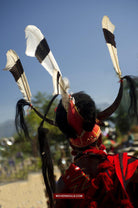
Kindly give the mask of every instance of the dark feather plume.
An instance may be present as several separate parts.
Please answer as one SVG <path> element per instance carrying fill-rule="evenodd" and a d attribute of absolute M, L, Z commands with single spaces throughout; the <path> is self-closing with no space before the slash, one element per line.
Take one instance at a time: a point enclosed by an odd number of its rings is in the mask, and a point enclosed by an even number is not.
<path fill-rule="evenodd" d="M 20 134 L 21 134 L 22 129 L 24 133 L 26 138 L 30 138 L 29 135 L 29 134 L 28 130 L 27 125 L 24 118 L 25 114 L 24 107 L 26 106 L 30 106 L 30 102 L 29 104 L 26 100 L 23 99 L 21 99 L 17 102 L 16 107 L 15 123 L 16 129 L 19 135 Z"/>

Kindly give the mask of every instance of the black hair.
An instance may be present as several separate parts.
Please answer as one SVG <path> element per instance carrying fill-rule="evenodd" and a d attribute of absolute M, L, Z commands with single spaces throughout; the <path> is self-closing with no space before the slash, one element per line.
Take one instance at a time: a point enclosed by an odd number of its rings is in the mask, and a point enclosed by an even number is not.
<path fill-rule="evenodd" d="M 72 94 L 72 96 L 75 100 L 75 104 L 77 108 L 78 111 L 83 118 L 84 119 L 83 124 L 83 129 L 86 131 L 91 131 L 93 128 L 95 124 L 96 116 L 96 109 L 95 104 L 91 97 L 87 94 L 81 91 L 81 92 L 76 93 Z M 77 136 L 77 134 L 75 130 L 68 124 L 67 117 L 67 113 L 62 104 L 62 100 L 60 100 L 60 102 L 57 108 L 56 115 L 56 123 L 61 131 L 69 138 L 76 138 Z"/>

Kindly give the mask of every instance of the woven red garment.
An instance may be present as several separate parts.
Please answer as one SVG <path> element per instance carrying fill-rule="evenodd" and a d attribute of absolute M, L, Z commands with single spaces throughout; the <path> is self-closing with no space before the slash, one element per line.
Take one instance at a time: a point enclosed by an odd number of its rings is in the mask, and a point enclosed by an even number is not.
<path fill-rule="evenodd" d="M 128 156 L 125 152 L 124 154 L 108 155 L 107 154 L 107 159 L 99 165 L 99 173 L 96 177 L 91 180 L 79 167 L 74 164 L 71 164 L 69 168 L 66 172 L 65 176 L 63 176 L 63 180 L 66 185 L 70 191 L 70 192 L 77 193 L 82 193 L 82 191 L 85 195 L 85 199 L 81 200 L 74 200 L 72 208 L 73 207 L 86 208 L 101 208 L 105 207 L 110 208 L 111 206 L 114 208 L 133 208 L 133 206 L 131 202 L 130 201 L 128 194 L 126 190 L 126 184 L 128 181 L 133 175 L 135 171 L 138 166 L 138 160 L 135 158 Z M 96 150 L 92 151 L 88 150 L 84 152 L 87 154 L 90 152 L 95 152 L 96 155 Z M 101 151 L 101 154 L 105 154 L 104 152 L 102 153 Z"/>
<path fill-rule="evenodd" d="M 83 131 L 83 128 L 81 132 L 83 134 L 81 135 L 74 139 L 75 138 L 70 138 L 70 142 L 72 146 L 82 148 L 80 147 L 85 147 L 90 145 L 96 141 L 97 141 L 101 134 L 101 132 L 100 127 L 96 124 L 95 124 L 91 132 Z"/>
<path fill-rule="evenodd" d="M 68 107 L 68 113 L 67 115 L 68 123 L 74 128 L 78 135 L 80 135 L 83 130 L 83 120 L 84 120 L 83 118 L 79 113 L 73 101 L 73 99 L 70 99 L 70 101 Z"/>
<path fill-rule="evenodd" d="M 115 164 L 115 168 L 116 174 L 124 190 L 126 190 L 126 185 L 131 178 L 138 167 L 138 159 L 134 158 L 136 157 L 128 156 L 127 153 L 123 153 L 121 154 L 112 155 L 108 155 L 108 157 L 107 157 L 109 161 Z"/>
<path fill-rule="evenodd" d="M 72 163 L 68 169 L 67 170 L 64 176 L 62 176 L 63 180 L 67 186 L 68 186 L 72 193 L 82 193 L 87 190 L 90 185 L 90 180 L 89 178 L 79 167 Z"/>

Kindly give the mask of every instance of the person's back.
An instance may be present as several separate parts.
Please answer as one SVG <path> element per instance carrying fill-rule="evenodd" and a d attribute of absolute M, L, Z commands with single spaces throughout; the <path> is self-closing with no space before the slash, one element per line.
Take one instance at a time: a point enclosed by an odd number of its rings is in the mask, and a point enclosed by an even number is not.
<path fill-rule="evenodd" d="M 65 194 L 66 193 L 75 194 L 79 193 L 84 195 L 84 199 L 56 199 L 56 208 L 60 207 L 97 208 L 111 208 L 128 208 L 137 207 L 137 205 L 134 205 L 136 198 L 133 193 L 133 198 L 130 194 L 128 188 L 130 190 L 129 183 L 136 170 L 138 166 L 138 161 L 136 158 L 132 158 L 125 154 L 108 155 L 105 150 L 102 144 L 102 139 L 100 127 L 97 123 L 96 116 L 96 109 L 94 101 L 88 95 L 81 92 L 72 95 L 69 100 L 67 109 L 66 110 L 60 101 L 56 113 L 56 122 L 61 131 L 66 135 L 68 139 L 73 150 L 72 153 L 75 157 L 73 162 L 70 166 L 66 171 L 65 175 L 61 176 L 57 184 L 57 188 L 56 192 Z M 131 185 L 131 192 L 133 192 L 133 185 Z"/>
<path fill-rule="evenodd" d="M 57 184 L 57 188 L 56 192 L 59 193 L 72 193 L 70 194 L 77 193 L 82 193 L 86 192 L 88 187 L 90 187 L 90 179 L 95 178 L 98 172 L 98 165 L 100 164 L 100 160 L 99 158 L 91 157 L 88 156 L 77 158 L 72 166 L 72 163 L 68 170 L 66 170 L 66 174 L 60 177 L 60 178 Z M 82 199 L 78 200 L 80 199 L 74 200 L 75 199 L 66 200 L 60 199 L 62 200 L 57 200 L 56 207 L 56 208 L 61 207 L 77 207 L 81 205 L 82 201 Z M 84 176 L 84 187 L 82 184 L 81 177 L 81 175 L 79 175 L 78 174 L 80 173 L 76 173 L 76 176 L 74 174 L 74 169 L 76 168 L 81 168 L 77 170 L 81 170 L 82 172 L 82 179 Z M 73 177 L 72 175 L 70 176 L 71 181 L 69 180 L 68 184 L 65 179 L 69 177 L 71 171 L 73 171 Z M 75 177 L 77 177 L 77 175 L 78 175 L 79 179 L 78 181 L 76 179 L 76 183 L 75 188 L 73 188 L 75 183 Z M 72 180 L 73 182 L 73 183 L 71 182 Z M 78 182 L 80 182 L 81 180 L 81 183 Z M 69 182 L 69 187 L 68 185 Z"/>
<path fill-rule="evenodd" d="M 138 187 L 138 178 L 134 178 L 136 173 L 136 168 L 132 173 L 133 177 L 131 176 L 128 183 L 128 175 L 124 182 L 126 186 L 124 190 L 121 177 L 124 175 L 118 175 L 117 170 L 120 171 L 118 164 L 120 163 L 122 165 L 118 154 L 114 155 L 108 155 L 104 154 L 99 156 L 99 154 L 92 155 L 90 152 L 89 154 L 85 154 L 75 160 L 73 164 L 71 164 L 65 175 L 61 177 L 58 183 L 57 188 L 57 192 L 64 193 L 70 193 L 72 194 L 77 193 L 84 194 L 84 199 L 71 199 L 66 200 L 62 199 L 57 201 L 56 207 L 78 207 L 82 208 L 91 207 L 96 207 L 100 208 L 107 207 L 117 208 L 124 207 L 138 207 L 138 203 L 136 194 Z M 131 160 L 135 161 L 133 168 L 138 165 L 138 161 L 134 158 L 126 155 L 127 154 L 122 154 L 122 160 L 128 160 L 128 164 L 123 168 L 129 169 L 130 161 Z M 126 170 L 126 175 L 130 174 Z"/>

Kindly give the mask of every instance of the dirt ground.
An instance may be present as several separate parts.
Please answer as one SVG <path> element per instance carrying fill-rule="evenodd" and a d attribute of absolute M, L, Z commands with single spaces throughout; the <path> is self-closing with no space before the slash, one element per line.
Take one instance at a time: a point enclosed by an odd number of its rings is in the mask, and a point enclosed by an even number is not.
<path fill-rule="evenodd" d="M 42 174 L 41 172 L 39 173 L 28 174 L 28 180 L 26 181 L 20 181 L 12 183 L 4 184 L 5 185 L 0 185 L 0 208 L 47 208 L 46 201 L 45 193 L 44 192 L 45 188 L 43 180 Z M 57 179 L 60 177 L 60 173 L 57 167 L 55 167 L 55 171 L 54 172 L 56 176 L 56 180 Z"/>

